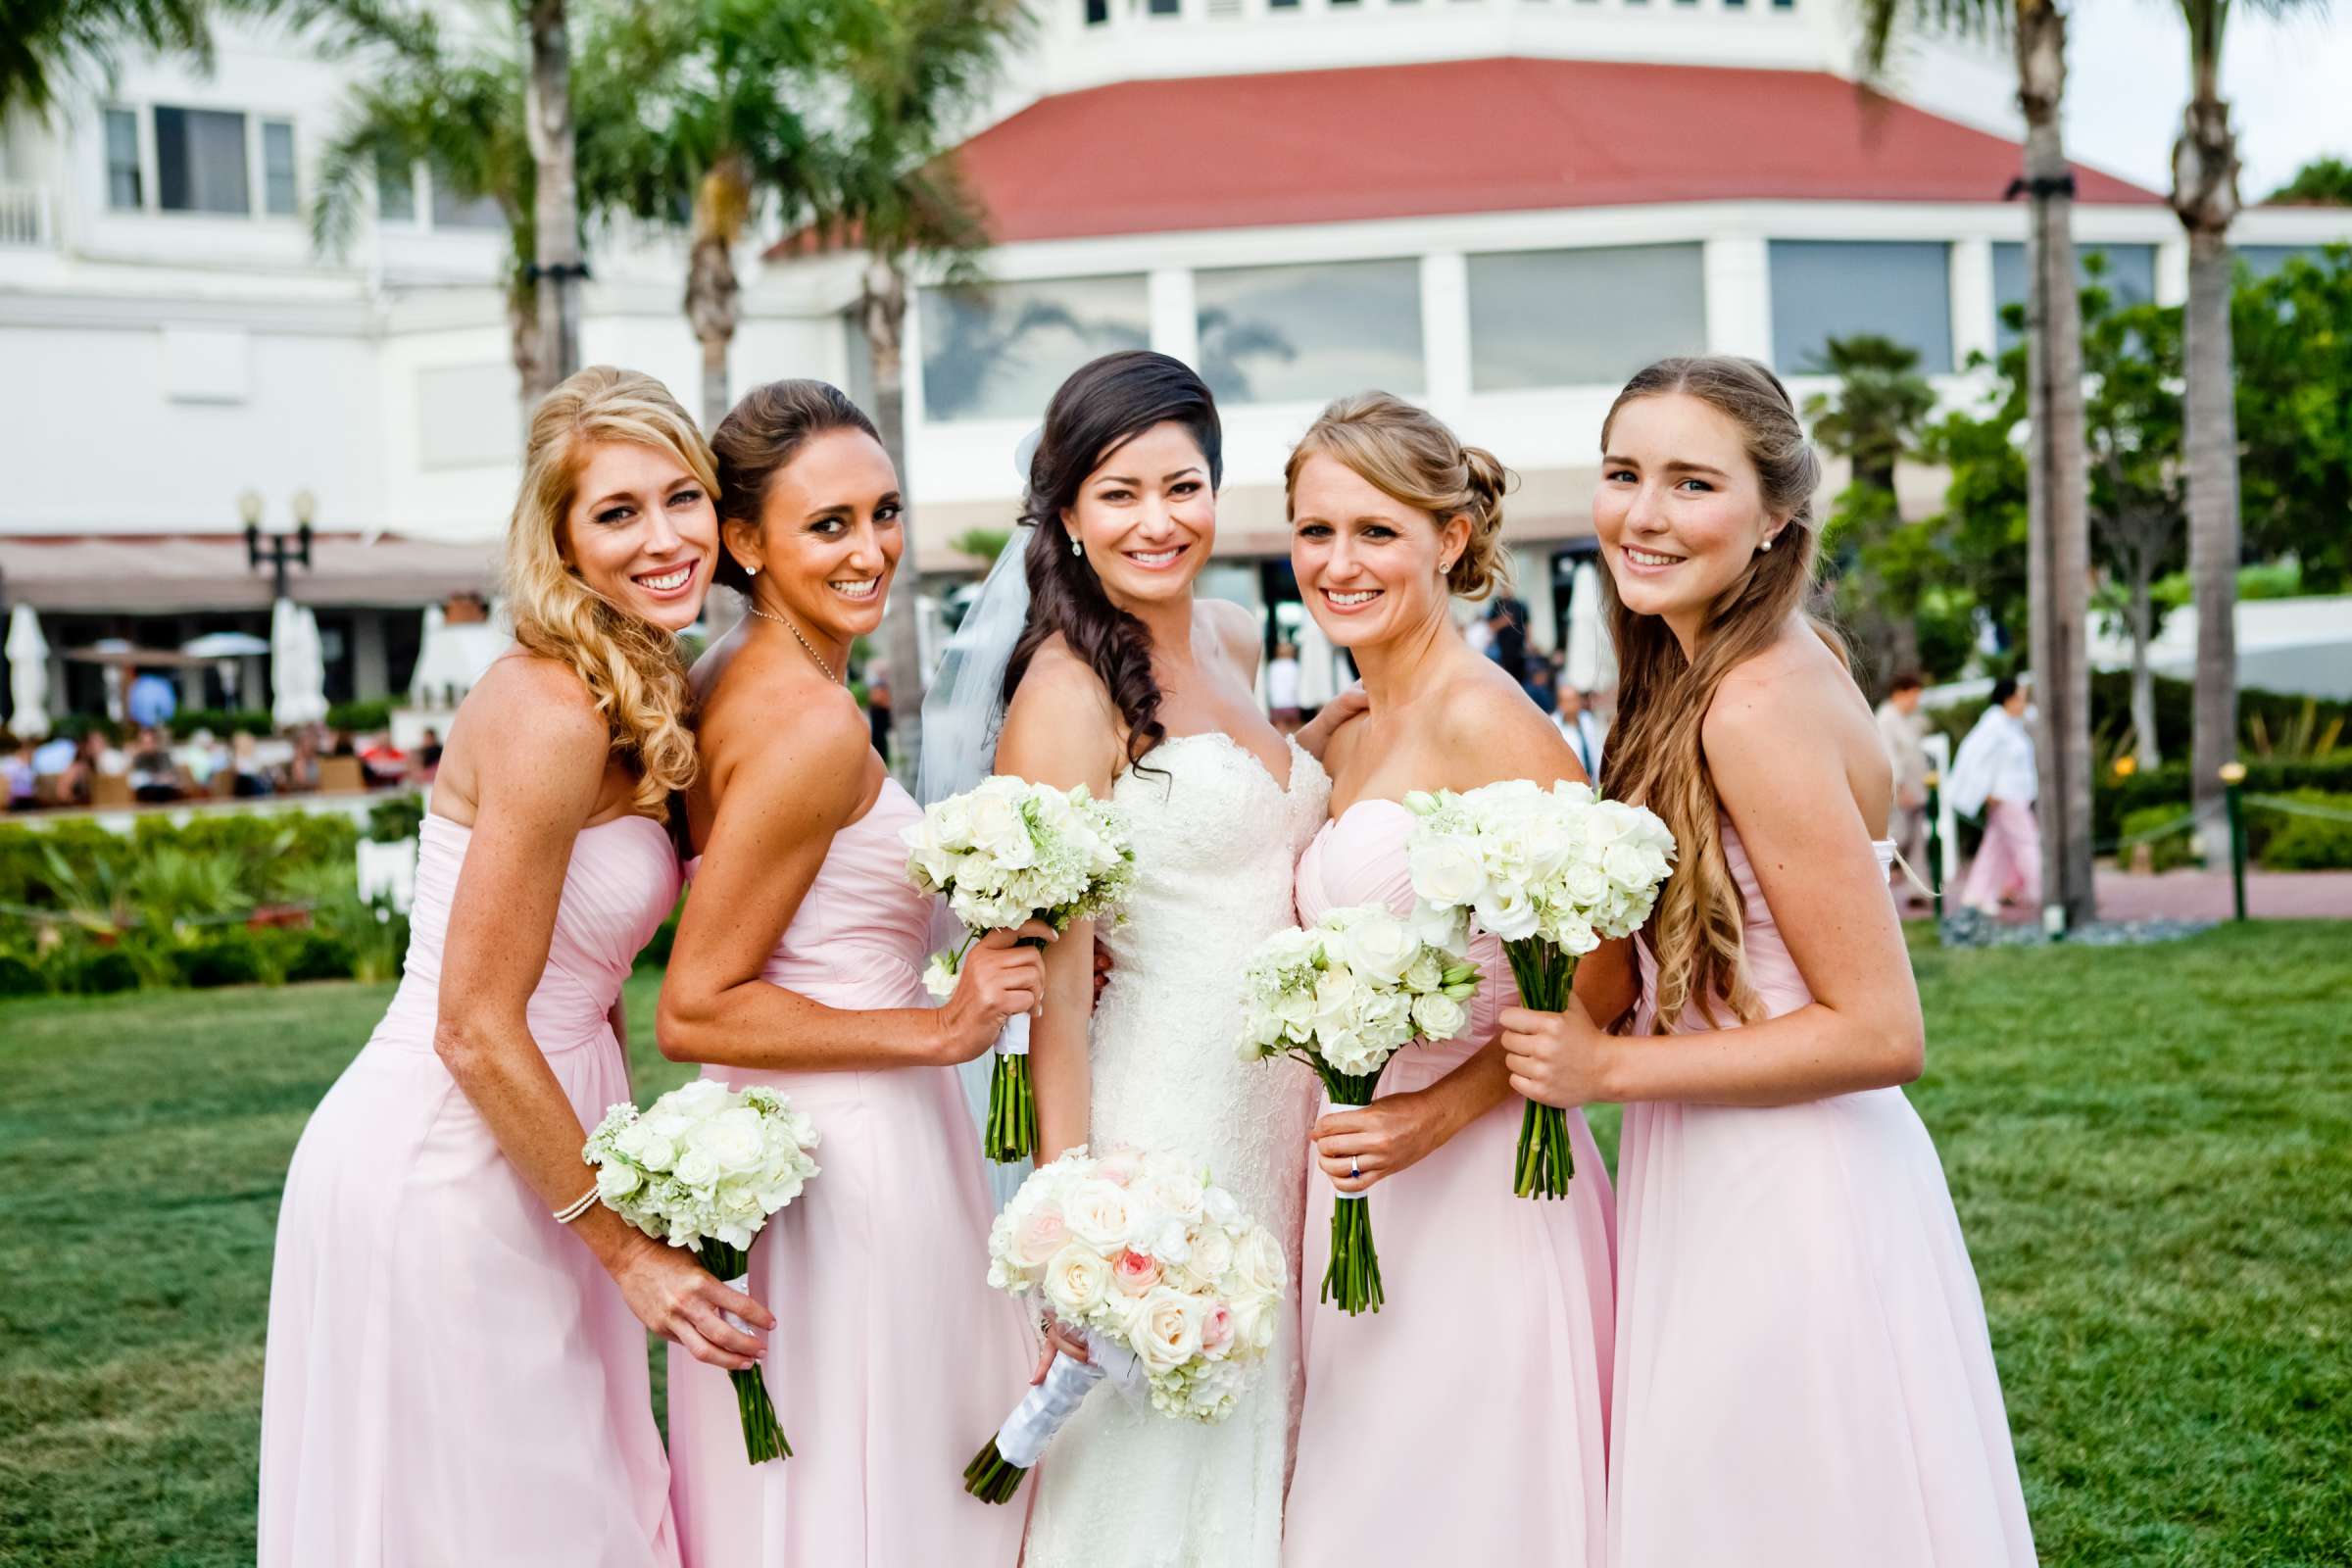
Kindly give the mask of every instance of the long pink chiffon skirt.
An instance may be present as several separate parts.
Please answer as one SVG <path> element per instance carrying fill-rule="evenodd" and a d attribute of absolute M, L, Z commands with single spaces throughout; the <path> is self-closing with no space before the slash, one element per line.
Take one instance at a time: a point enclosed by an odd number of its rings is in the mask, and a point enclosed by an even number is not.
<path fill-rule="evenodd" d="M 1567 1198 L 1530 1201 L 1511 1192 L 1523 1101 L 1511 1096 L 1418 1164 L 1370 1190 L 1371 1218 L 1388 1298 L 1379 1312 L 1350 1316 L 1317 1299 L 1328 1259 L 1335 1191 L 1318 1167 L 1310 1167 L 1301 1275 L 1307 1389 L 1283 1542 L 1289 1568 L 1366 1568 L 1375 1564 L 1554 1564 L 1600 1568 L 1605 1554 L 1605 1467 L 1612 1357 L 1614 1215 L 1610 1180 L 1580 1110 L 1568 1116 L 1577 1170 Z M 1437 1076 L 1406 1052 L 1390 1064 L 1381 1095 L 1420 1088 Z"/>
<path fill-rule="evenodd" d="M 1618 1166 L 1621 1229 L 1619 1333 L 1609 1525 L 1612 1568 L 1684 1568 L 1712 1563 L 1787 1568 L 2013 1568 L 2035 1560 L 1979 1291 L 1933 1144 L 1903 1094 L 1888 1088 L 1770 1109 L 1647 1102 L 1627 1106 Z"/>
<path fill-rule="evenodd" d="M 577 1568 L 675 1568 L 665 1463 L 651 1406 L 646 1334 L 591 1252 L 559 1224 L 502 1154 L 487 1126 L 429 1047 L 429 1027 L 402 1029 L 396 1012 L 319 1104 L 295 1152 L 278 1224 L 265 1381 L 259 1562 L 266 1568 L 458 1568 L 541 1564 Z M 545 1057 L 586 1126 L 629 1094 L 619 1050 L 609 1028 L 588 1027 Z"/>

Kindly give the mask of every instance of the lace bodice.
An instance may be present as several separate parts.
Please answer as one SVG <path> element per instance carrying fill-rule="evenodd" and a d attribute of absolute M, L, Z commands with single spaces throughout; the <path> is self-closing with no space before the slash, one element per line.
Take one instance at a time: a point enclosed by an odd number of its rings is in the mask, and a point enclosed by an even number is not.
<path fill-rule="evenodd" d="M 1196 1153 L 1214 1162 L 1215 1175 L 1287 1242 L 1296 1231 L 1301 1105 L 1312 1102 L 1299 1079 L 1237 1057 L 1243 966 L 1263 937 L 1295 921 L 1292 877 L 1299 854 L 1323 821 L 1330 785 L 1319 764 L 1293 742 L 1287 790 L 1253 754 L 1218 731 L 1166 741 L 1116 781 L 1111 798 L 1128 815 L 1137 852 L 1137 883 L 1121 924 L 1100 936 L 1113 964 L 1093 1027 L 1091 1137 L 1099 1145 L 1123 1144 Z"/>
<path fill-rule="evenodd" d="M 1318 762 L 1292 743 L 1287 788 L 1254 755 L 1219 732 L 1167 740 L 1115 782 L 1111 797 L 1130 816 L 1138 877 L 1122 925 L 1099 934 L 1114 962 L 1091 1028 L 1091 1143 L 1177 1151 L 1199 1157 L 1281 1242 L 1292 1270 L 1290 1301 L 1296 1303 L 1304 1192 L 1304 1144 L 1317 1095 L 1311 1077 L 1285 1063 L 1244 1062 L 1237 1054 L 1244 962 L 1264 936 L 1294 922 L 1293 872 L 1299 853 L 1325 818 L 1330 783 Z M 1060 1436 L 1041 1478 L 1025 1562 L 1031 1568 L 1274 1568 L 1279 1560 L 1282 1505 L 1301 1391 L 1296 1313 L 1286 1313 L 1262 1376 L 1224 1423 L 1203 1428 L 1127 1406 L 1113 1392 L 1098 1391 Z"/>

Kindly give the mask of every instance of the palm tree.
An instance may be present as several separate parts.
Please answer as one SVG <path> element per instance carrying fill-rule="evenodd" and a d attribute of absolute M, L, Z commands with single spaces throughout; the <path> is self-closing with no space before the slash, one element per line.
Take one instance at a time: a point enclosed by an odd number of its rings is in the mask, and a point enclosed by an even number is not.
<path fill-rule="evenodd" d="M 823 146 L 800 113 L 800 104 L 815 96 L 835 42 L 820 30 L 831 16 L 761 0 L 673 0 L 644 6 L 621 21 L 598 56 L 639 84 L 629 111 L 597 134 L 582 178 L 597 194 L 597 206 L 612 205 L 636 219 L 689 230 L 689 258 L 683 309 L 702 350 L 702 405 L 705 427 L 713 429 L 730 407 L 728 359 L 740 313 L 736 252 L 761 208 L 775 208 L 788 227 L 805 222 L 819 211 Z"/>
<path fill-rule="evenodd" d="M 572 78 L 566 0 L 528 0 L 525 22 L 529 68 L 526 90 L 526 125 L 534 165 L 532 280 L 550 285 L 537 291 L 540 342 L 538 366 L 549 386 L 562 381 L 579 368 L 580 286 L 587 276 L 578 233 L 581 208 L 577 178 Z"/>
<path fill-rule="evenodd" d="M 1894 569 L 1916 552 L 1903 550 L 1903 527 L 1895 493 L 1896 466 L 1910 452 L 1936 402 L 1934 389 L 1920 372 L 1918 352 L 1875 333 L 1829 339 L 1812 371 L 1838 377 L 1838 392 L 1809 398 L 1804 413 L 1819 445 L 1852 464 L 1852 487 L 1838 501 L 1831 523 L 1840 525 L 1835 551 L 1841 574 L 1850 574 L 1859 629 L 1875 688 L 1919 662 L 1919 642 L 1914 614 L 1921 583 L 1916 572 Z"/>
<path fill-rule="evenodd" d="M 11 0 L 5 25 L 0 27 L 0 117 L 18 107 L 45 116 L 72 82 L 111 75 L 125 46 L 155 53 L 183 53 L 208 68 L 213 54 L 207 0 Z"/>
<path fill-rule="evenodd" d="M 950 150 L 952 136 L 983 103 L 1005 48 L 1024 34 L 1028 24 L 1022 0 L 870 0 L 848 18 L 846 65 L 851 90 L 846 131 L 837 145 L 825 202 L 827 238 L 866 253 L 857 310 L 869 347 L 873 417 L 904 485 L 907 483 L 903 345 L 910 271 L 920 266 L 959 282 L 974 275 L 973 256 L 988 242 L 985 216 L 963 185 Z M 893 688 L 892 749 L 901 767 L 911 767 L 919 756 L 921 704 L 926 682 L 920 652 L 918 545 L 910 508 L 906 514 L 903 586 L 887 606 L 883 641 Z"/>
<path fill-rule="evenodd" d="M 2039 717 L 2036 740 L 2045 906 L 2057 906 L 2071 925 L 2095 914 L 2090 819 L 2091 769 L 2086 631 L 2089 550 L 2081 323 L 2071 216 L 2074 182 L 2061 135 L 2068 14 L 2061 0 L 1861 0 L 1862 65 L 1867 76 L 1883 73 L 1894 32 L 1907 14 L 1932 27 L 1970 33 L 2008 32 L 2018 73 L 2018 102 L 2027 126 L 2022 172 L 2009 193 L 2028 197 L 2029 538 L 2030 655 Z"/>
<path fill-rule="evenodd" d="M 2192 713 L 2192 799 L 2208 814 L 2199 831 L 2208 863 L 2218 864 L 2229 852 L 2229 832 L 2221 812 L 2221 768 L 2237 758 L 2235 579 L 2241 553 L 2238 461 L 2230 309 L 2235 275 L 2227 233 L 2239 208 L 2237 148 L 2228 103 L 2220 93 L 2220 65 L 2232 0 L 2177 0 L 2190 43 L 2191 93 L 2174 148 L 2171 204 L 2187 233 L 2189 264 L 2183 337 L 2185 368 L 2184 432 L 2189 570 L 2198 622 Z M 2270 0 L 2271 10 L 2290 6 L 2295 0 Z"/>

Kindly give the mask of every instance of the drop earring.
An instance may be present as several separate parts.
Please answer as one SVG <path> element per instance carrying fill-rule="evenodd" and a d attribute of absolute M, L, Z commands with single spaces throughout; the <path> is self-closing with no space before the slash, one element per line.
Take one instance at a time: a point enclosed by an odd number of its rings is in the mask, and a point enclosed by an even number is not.
<path fill-rule="evenodd" d="M 1074 536 L 1069 539 L 1071 554 L 1075 557 L 1082 558 L 1084 554 L 1083 543 Z"/>

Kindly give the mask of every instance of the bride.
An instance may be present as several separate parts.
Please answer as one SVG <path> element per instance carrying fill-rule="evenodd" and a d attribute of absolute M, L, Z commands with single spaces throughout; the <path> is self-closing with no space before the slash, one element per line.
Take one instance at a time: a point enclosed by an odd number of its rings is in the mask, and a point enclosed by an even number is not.
<path fill-rule="evenodd" d="M 1031 1038 L 1041 1160 L 1079 1145 L 1175 1151 L 1200 1158 L 1285 1246 L 1296 1298 L 1305 1143 L 1314 1108 L 1309 1078 L 1246 1066 L 1235 1053 L 1243 962 L 1263 936 L 1293 922 L 1292 867 L 1325 813 L 1330 782 L 1310 751 L 1330 725 L 1288 742 L 1264 717 L 1251 691 L 1261 633 L 1252 612 L 1193 594 L 1214 539 L 1222 437 L 1210 392 L 1189 368 L 1155 352 L 1104 356 L 1076 371 L 1053 397 L 1027 478 L 1024 562 L 1031 604 L 997 690 L 973 693 L 992 662 L 963 635 L 941 678 L 971 712 L 1005 702 L 996 770 L 1062 787 L 1083 784 L 1121 807 L 1131 823 L 1139 881 L 1116 929 L 1074 927 L 1048 952 L 1046 993 Z M 1211 1427 L 1172 1421 L 1101 1387 L 1061 1434 L 1040 1471 L 1025 1561 L 1029 1568 L 1270 1568 L 1279 1561 L 1282 1509 L 1300 1395 L 1296 1316 L 1285 1321 L 1263 1376 L 1227 1420 Z M 1097 940 L 1109 952 L 1111 973 L 1088 1027 Z M 972 618 L 1004 613 L 1000 586 L 1017 603 L 1018 584 L 992 581 Z M 969 756 L 984 756 L 984 733 L 963 740 Z M 952 723 L 934 743 L 957 745 Z"/>

